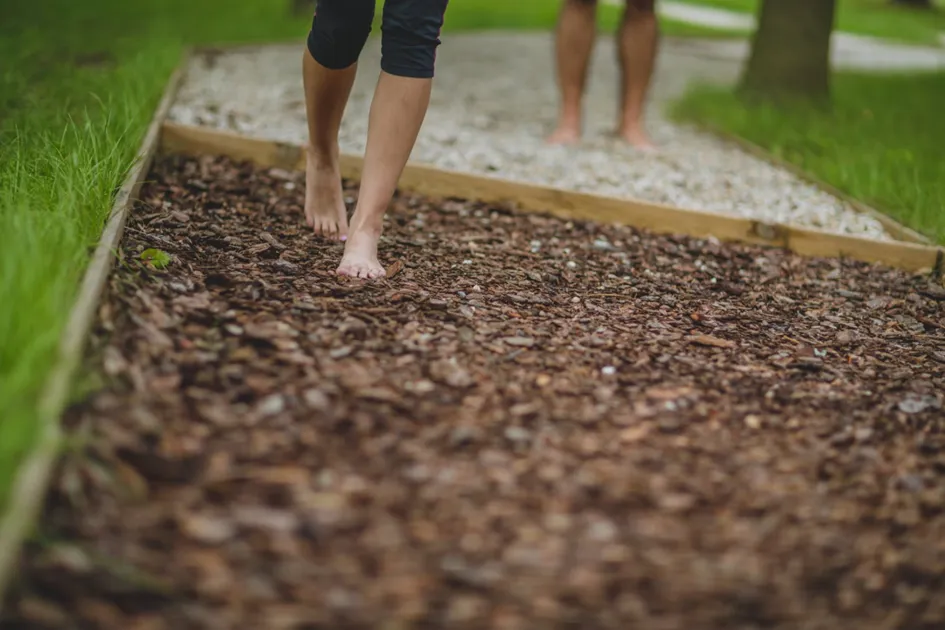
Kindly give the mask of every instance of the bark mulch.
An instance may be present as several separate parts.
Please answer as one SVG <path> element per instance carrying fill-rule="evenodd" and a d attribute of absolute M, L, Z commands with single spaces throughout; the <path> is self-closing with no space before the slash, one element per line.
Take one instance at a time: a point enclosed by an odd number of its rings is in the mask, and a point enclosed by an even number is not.
<path fill-rule="evenodd" d="M 76 445 L 65 455 L 42 522 L 42 539 L 25 551 L 18 584 L 7 607 L 9 628 L 75 627 L 113 629 L 463 628 L 553 629 L 945 628 L 945 290 L 923 278 L 876 266 L 796 257 L 784 251 L 652 235 L 629 229 L 523 214 L 475 203 L 399 195 L 390 214 L 383 251 L 391 278 L 371 284 L 333 276 L 342 246 L 318 241 L 300 220 L 303 185 L 298 175 L 212 158 L 159 161 L 126 233 L 121 260 L 101 310 L 93 362 L 107 383 L 69 412 Z M 140 259 L 149 247 L 172 255 L 166 268 Z"/>

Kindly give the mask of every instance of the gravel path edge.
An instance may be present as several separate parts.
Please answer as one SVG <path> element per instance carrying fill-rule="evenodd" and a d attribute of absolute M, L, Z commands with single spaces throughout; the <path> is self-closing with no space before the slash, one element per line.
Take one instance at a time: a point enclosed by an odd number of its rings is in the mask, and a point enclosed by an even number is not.
<path fill-rule="evenodd" d="M 761 146 L 745 138 L 705 123 L 696 121 L 687 121 L 688 124 L 693 124 L 701 131 L 715 136 L 722 141 L 735 145 L 742 150 L 777 167 L 786 171 L 848 204 L 852 209 L 876 219 L 893 238 L 899 241 L 930 245 L 935 245 L 929 238 L 894 219 L 886 212 L 853 197 L 832 185 L 819 179 L 803 169 L 778 157 Z"/>

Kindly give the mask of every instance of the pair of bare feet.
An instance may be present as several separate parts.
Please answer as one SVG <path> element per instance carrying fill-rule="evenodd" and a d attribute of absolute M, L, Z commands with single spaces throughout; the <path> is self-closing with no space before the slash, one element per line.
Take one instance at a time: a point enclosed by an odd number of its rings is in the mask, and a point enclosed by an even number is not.
<path fill-rule="evenodd" d="M 631 146 L 639 150 L 647 152 L 655 151 L 657 147 L 651 140 L 641 125 L 632 125 L 617 131 L 616 136 Z M 580 142 L 581 136 L 580 124 L 565 122 L 560 122 L 557 128 L 547 138 L 548 144 L 565 145 L 573 145 Z"/>
<path fill-rule="evenodd" d="M 338 159 L 334 156 L 319 156 L 310 147 L 306 147 L 306 158 L 305 219 L 316 235 L 328 239 L 345 242 L 344 254 L 336 271 L 337 275 L 365 279 L 376 279 L 386 276 L 385 269 L 378 260 L 377 249 L 383 226 L 364 218 L 356 211 L 349 226 Z"/>
<path fill-rule="evenodd" d="M 336 271 L 337 275 L 365 279 L 383 278 L 387 273 L 378 260 L 378 243 L 384 226 L 373 219 L 362 217 L 356 210 L 349 226 L 339 163 L 337 155 L 321 156 L 308 145 L 306 149 L 306 170 L 305 219 L 316 235 L 328 239 L 345 242 L 344 254 Z M 641 126 L 633 126 L 618 132 L 619 137 L 639 150 L 652 151 L 655 147 Z M 548 139 L 551 144 L 574 144 L 580 141 L 580 125 L 562 123 Z"/>

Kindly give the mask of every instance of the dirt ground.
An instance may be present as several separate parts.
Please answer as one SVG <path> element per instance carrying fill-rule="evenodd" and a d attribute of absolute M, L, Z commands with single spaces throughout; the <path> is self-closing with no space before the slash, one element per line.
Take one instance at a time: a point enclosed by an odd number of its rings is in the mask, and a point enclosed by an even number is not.
<path fill-rule="evenodd" d="M 26 551 L 4 628 L 201 629 L 365 628 L 628 629 L 945 628 L 945 290 L 923 278 L 860 263 L 804 259 L 783 251 L 656 236 L 626 228 L 565 221 L 466 202 L 399 195 L 390 214 L 382 255 L 392 277 L 369 284 L 333 276 L 342 247 L 315 239 L 301 221 L 302 182 L 297 174 L 258 170 L 219 158 L 159 161 L 127 230 L 120 263 L 100 312 L 92 363 L 107 382 L 68 413 L 75 438 L 47 504 L 41 540 Z M 147 247 L 172 254 L 163 270 L 140 259 Z"/>

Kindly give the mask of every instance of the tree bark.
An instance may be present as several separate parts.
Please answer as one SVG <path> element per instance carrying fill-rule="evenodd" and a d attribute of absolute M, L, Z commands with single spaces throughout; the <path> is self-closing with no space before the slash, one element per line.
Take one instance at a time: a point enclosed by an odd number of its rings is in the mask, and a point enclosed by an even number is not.
<path fill-rule="evenodd" d="M 835 18 L 836 0 L 762 0 L 758 22 L 758 27 L 753 37 L 750 56 L 741 79 L 739 92 L 746 97 L 771 101 L 790 100 L 828 101 L 830 96 L 830 44 Z"/>

